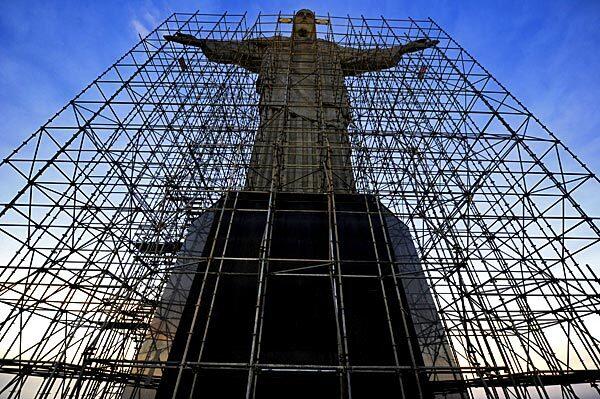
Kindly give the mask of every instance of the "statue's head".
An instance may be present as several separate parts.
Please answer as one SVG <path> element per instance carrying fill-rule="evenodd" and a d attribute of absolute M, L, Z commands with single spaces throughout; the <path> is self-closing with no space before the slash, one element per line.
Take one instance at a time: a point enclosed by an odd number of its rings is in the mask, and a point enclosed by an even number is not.
<path fill-rule="evenodd" d="M 293 37 L 296 39 L 316 39 L 316 26 L 315 15 L 313 11 L 306 9 L 302 9 L 297 12 L 294 16 L 293 23 Z"/>

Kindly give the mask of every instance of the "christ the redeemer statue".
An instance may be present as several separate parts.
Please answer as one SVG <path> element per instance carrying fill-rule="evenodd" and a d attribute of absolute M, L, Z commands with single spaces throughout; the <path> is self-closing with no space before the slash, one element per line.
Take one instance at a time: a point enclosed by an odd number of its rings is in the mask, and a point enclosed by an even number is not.
<path fill-rule="evenodd" d="M 246 182 L 246 190 L 265 191 L 273 188 L 282 191 L 313 192 L 325 192 L 332 187 L 335 192 L 354 192 L 355 188 L 350 159 L 350 147 L 347 128 L 350 122 L 350 107 L 343 77 L 394 67 L 399 61 L 403 54 L 419 51 L 437 45 L 437 40 L 422 39 L 393 47 L 364 50 L 344 47 L 330 41 L 317 39 L 315 14 L 309 10 L 299 10 L 293 18 L 293 31 L 291 37 L 278 36 L 237 41 L 208 40 L 181 33 L 164 37 L 169 41 L 200 48 L 210 61 L 237 65 L 258 74 L 257 90 L 260 95 L 259 111 L 260 123 L 255 140 Z"/>
<path fill-rule="evenodd" d="M 327 192 L 344 193 L 345 203 L 366 216 L 376 198 L 355 193 L 348 128 L 351 121 L 349 99 L 343 78 L 396 66 L 402 55 L 435 46 L 438 41 L 423 39 L 394 47 L 360 50 L 317 39 L 315 14 L 303 9 L 294 15 L 292 35 L 234 41 L 205 40 L 178 33 L 166 40 L 200 48 L 209 61 L 237 65 L 257 74 L 260 119 L 248 167 L 245 190 L 254 192 L 235 196 L 246 213 L 244 218 L 229 216 L 227 229 L 220 228 L 226 205 L 225 196 L 192 224 L 165 288 L 147 339 L 138 353 L 138 360 L 163 362 L 170 367 L 149 367 L 146 376 L 161 377 L 160 387 L 140 390 L 133 386 L 125 393 L 138 398 L 178 398 L 211 395 L 211 386 L 218 386 L 219 397 L 288 397 L 276 394 L 277 386 L 293 391 L 296 384 L 330 398 L 311 382 L 315 374 L 328 374 L 326 388 L 350 393 L 350 377 L 312 371 L 301 377 L 291 370 L 296 367 L 344 367 L 372 365 L 401 366 L 402 392 L 415 393 L 422 384 L 416 370 L 406 371 L 405 366 L 449 367 L 453 365 L 442 325 L 406 226 L 386 211 L 376 226 L 368 216 L 356 218 L 355 211 L 336 213 L 336 230 L 331 233 L 329 214 L 321 211 L 328 205 Z M 354 273 L 351 265 L 372 278 L 350 286 L 346 302 L 342 297 L 342 282 L 334 281 L 334 273 Z M 282 203 L 289 200 L 284 212 L 274 212 L 270 228 L 265 211 L 272 205 L 269 190 L 277 190 Z M 396 275 L 395 261 L 411 274 L 399 284 L 383 282 L 382 266 L 390 270 L 386 276 Z M 389 284 L 399 305 L 384 311 L 368 308 L 380 297 L 382 307 Z M 285 272 L 310 268 L 309 278 L 298 274 L 261 273 L 271 263 Z M 270 230 L 274 238 L 267 251 L 269 262 L 262 262 L 263 233 Z M 201 364 L 233 364 L 235 369 L 207 371 Z M 284 378 L 274 365 L 289 365 Z M 387 284 L 378 295 L 372 284 Z M 339 243 L 336 255 L 329 248 L 332 241 Z M 271 372 L 271 377 L 259 377 L 259 370 Z M 380 259 L 375 248 L 388 248 Z M 403 303 L 409 311 L 410 321 L 404 315 Z M 336 258 L 342 266 L 335 271 Z"/>

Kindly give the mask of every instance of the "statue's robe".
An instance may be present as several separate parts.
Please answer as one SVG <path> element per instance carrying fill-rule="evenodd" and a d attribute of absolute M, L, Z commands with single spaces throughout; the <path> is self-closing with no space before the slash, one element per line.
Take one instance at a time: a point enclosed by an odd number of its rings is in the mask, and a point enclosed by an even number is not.
<path fill-rule="evenodd" d="M 325 192 L 332 187 L 335 192 L 356 192 L 351 164 L 351 148 L 348 135 L 348 127 L 351 120 L 350 104 L 343 77 L 392 67 L 396 65 L 402 55 L 401 46 L 380 49 L 360 50 L 341 46 L 329 41 L 276 36 L 275 37 L 237 41 L 205 40 L 200 47 L 208 59 L 215 62 L 237 65 L 258 74 L 256 87 L 260 97 L 259 108 L 260 122 L 253 148 L 246 183 L 246 190 L 265 191 L 272 187 L 281 191 L 314 192 Z"/>

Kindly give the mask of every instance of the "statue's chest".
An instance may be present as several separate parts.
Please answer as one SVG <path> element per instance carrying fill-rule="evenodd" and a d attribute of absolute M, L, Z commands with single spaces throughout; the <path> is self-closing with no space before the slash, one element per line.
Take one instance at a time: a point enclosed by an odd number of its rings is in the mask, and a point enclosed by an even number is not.
<path fill-rule="evenodd" d="M 345 99 L 344 80 L 340 64 L 335 49 L 322 43 L 302 44 L 293 43 L 291 46 L 287 44 L 273 47 L 264 59 L 259 78 L 259 89 L 262 96 L 262 101 L 275 104 L 284 103 L 307 110 L 308 106 L 314 107 L 318 104 L 337 107 L 346 103 Z"/>
<path fill-rule="evenodd" d="M 324 78 L 334 76 L 340 73 L 340 66 L 335 53 L 330 46 L 325 46 L 320 43 L 287 43 L 273 46 L 267 55 L 263 60 L 263 64 L 261 70 L 264 75 L 278 75 L 278 77 L 290 75 L 301 76 L 308 80 L 313 81 L 319 77 L 322 82 Z"/>

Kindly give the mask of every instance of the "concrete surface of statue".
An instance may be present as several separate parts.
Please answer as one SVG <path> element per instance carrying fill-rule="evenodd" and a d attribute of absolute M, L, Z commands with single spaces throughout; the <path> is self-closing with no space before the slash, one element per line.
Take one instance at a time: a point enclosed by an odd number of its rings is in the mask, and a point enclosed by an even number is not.
<path fill-rule="evenodd" d="M 311 10 L 300 10 L 294 15 L 292 37 L 277 36 L 237 41 L 203 40 L 183 33 L 165 37 L 168 41 L 199 47 L 210 61 L 237 65 L 258 74 L 257 90 L 260 95 L 260 123 L 254 144 L 246 182 L 246 190 L 264 191 L 273 188 L 283 191 L 322 192 L 332 188 L 337 192 L 354 192 L 355 188 L 350 159 L 351 151 L 348 134 L 348 126 L 351 120 L 350 105 L 343 77 L 394 67 L 403 54 L 421 50 L 436 45 L 437 41 L 422 39 L 399 46 L 362 50 L 341 46 L 335 43 L 317 38 L 315 16 Z"/>

